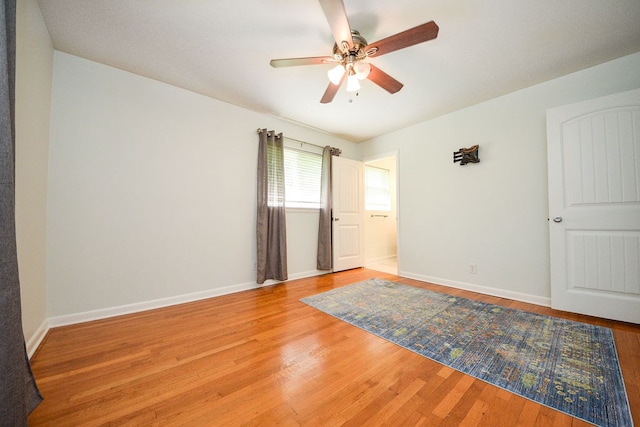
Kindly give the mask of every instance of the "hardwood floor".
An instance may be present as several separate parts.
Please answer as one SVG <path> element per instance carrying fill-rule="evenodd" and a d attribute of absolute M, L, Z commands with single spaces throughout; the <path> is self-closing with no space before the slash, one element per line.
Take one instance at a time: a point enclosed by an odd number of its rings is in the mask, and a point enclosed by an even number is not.
<path fill-rule="evenodd" d="M 609 327 L 613 330 L 634 419 L 640 423 L 640 326 L 556 311 L 543 307 L 439 286 L 365 269 L 355 270 L 300 280 L 264 288 L 136 314 L 52 329 L 32 360 L 32 366 L 45 401 L 29 416 L 29 425 L 74 426 L 96 425 L 137 426 L 323 425 L 528 426 L 584 426 L 588 424 L 475 379 L 406 350 L 301 303 L 300 298 L 373 277 L 378 277 L 497 304 Z"/>

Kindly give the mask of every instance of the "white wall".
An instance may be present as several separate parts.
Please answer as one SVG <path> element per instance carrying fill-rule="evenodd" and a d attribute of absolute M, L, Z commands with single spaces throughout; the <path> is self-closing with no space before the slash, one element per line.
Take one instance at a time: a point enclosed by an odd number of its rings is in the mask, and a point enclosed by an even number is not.
<path fill-rule="evenodd" d="M 53 98 L 49 172 L 48 235 L 48 308 L 51 318 L 93 311 L 96 316 L 113 314 L 108 309 L 159 300 L 181 302 L 176 297 L 191 294 L 198 296 L 219 294 L 255 286 L 255 219 L 257 140 L 256 129 L 264 127 L 281 131 L 287 136 L 320 145 L 332 145 L 341 148 L 346 157 L 357 157 L 358 147 L 354 144 L 155 81 L 56 51 L 54 58 Z M 291 278 L 315 273 L 315 247 L 317 228 L 317 213 L 293 213 L 288 217 L 289 273 Z"/>
<path fill-rule="evenodd" d="M 545 303 L 549 297 L 547 218 L 545 110 L 550 107 L 640 86 L 640 54 L 617 60 L 441 117 L 358 145 L 145 78 L 56 51 L 54 56 L 51 131 L 48 171 L 47 257 L 46 268 L 48 317 L 84 320 L 93 314 L 110 316 L 112 308 L 141 308 L 194 297 L 219 294 L 255 286 L 255 166 L 257 154 L 256 127 L 266 127 L 315 144 L 338 146 L 347 158 L 367 158 L 398 150 L 399 160 L 400 270 L 403 275 Z M 315 273 L 315 256 L 317 213 L 292 212 L 288 218 L 289 274 L 293 278 Z M 480 143 L 482 163 L 463 167 L 450 163 L 453 150 Z M 478 264 L 478 274 L 468 274 L 468 263 Z"/>
<path fill-rule="evenodd" d="M 39 8 L 35 0 L 18 0 L 17 5 L 16 98 L 16 220 L 18 257 L 21 288 L 23 330 L 28 342 L 46 320 L 46 217 L 49 126 L 53 61 L 53 48 Z"/>
<path fill-rule="evenodd" d="M 397 150 L 399 158 L 399 268 L 400 275 L 545 304 L 549 303 L 550 293 L 545 113 L 548 108 L 640 87 L 640 53 L 620 59 L 550 81 L 498 98 L 365 142 L 362 155 L 366 157 Z M 468 147 L 479 143 L 481 163 L 462 167 L 452 163 L 452 153 L 462 147 Z M 469 263 L 477 264 L 477 275 L 469 272 Z"/>

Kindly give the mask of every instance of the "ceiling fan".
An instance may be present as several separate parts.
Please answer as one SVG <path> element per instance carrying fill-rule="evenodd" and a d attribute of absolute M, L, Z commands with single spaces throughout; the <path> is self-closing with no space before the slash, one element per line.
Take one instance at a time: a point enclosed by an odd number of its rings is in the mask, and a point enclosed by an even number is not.
<path fill-rule="evenodd" d="M 343 0 L 319 0 L 331 28 L 335 42 L 332 56 L 274 59 L 269 62 L 272 67 L 279 67 L 327 64 L 336 63 L 337 65 L 328 72 L 330 82 L 320 102 L 327 103 L 332 101 L 346 77 L 347 83 L 347 91 L 355 92 L 360 89 L 359 81 L 367 78 L 392 94 L 397 92 L 403 87 L 401 83 L 372 64 L 363 61 L 369 57 L 378 56 L 437 38 L 439 28 L 435 22 L 431 21 L 369 44 L 359 32 L 350 28 Z"/>

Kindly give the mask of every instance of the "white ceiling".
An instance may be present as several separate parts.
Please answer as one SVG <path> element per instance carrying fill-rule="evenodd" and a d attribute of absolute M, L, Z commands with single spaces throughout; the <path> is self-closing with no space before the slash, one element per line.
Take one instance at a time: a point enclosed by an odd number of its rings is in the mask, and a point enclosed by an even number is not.
<path fill-rule="evenodd" d="M 328 84 L 326 73 L 330 65 L 272 68 L 269 59 L 331 55 L 334 42 L 329 26 L 318 0 L 38 0 L 55 49 L 180 87 L 259 112 L 270 114 L 350 140 L 358 142 L 529 86 L 626 55 L 640 51 L 640 0 L 344 0 L 352 29 L 358 30 L 370 43 L 432 20 L 441 28 L 437 39 L 371 59 L 374 64 L 404 84 L 402 91 L 392 95 L 366 80 L 352 103 L 343 87 L 330 105 L 318 103 Z"/>

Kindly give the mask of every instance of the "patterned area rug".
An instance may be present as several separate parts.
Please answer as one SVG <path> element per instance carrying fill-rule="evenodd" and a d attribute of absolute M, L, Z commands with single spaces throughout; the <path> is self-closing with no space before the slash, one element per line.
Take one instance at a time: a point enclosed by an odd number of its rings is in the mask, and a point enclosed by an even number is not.
<path fill-rule="evenodd" d="M 632 426 L 631 416 L 611 329 L 493 305 L 378 279 L 372 279 L 302 299 L 304 303 L 440 363 L 527 398 L 580 419 L 602 426 Z"/>

